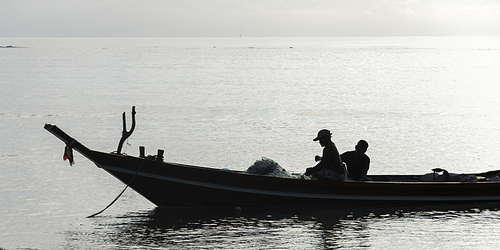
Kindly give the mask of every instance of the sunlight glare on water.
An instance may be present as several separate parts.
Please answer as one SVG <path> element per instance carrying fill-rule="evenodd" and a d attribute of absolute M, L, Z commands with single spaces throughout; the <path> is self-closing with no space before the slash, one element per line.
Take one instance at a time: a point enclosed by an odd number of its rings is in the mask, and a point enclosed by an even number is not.
<path fill-rule="evenodd" d="M 315 165 L 314 157 L 322 148 L 312 140 L 319 129 L 329 128 L 340 152 L 352 150 L 359 139 L 366 139 L 369 143 L 370 174 L 425 174 L 437 166 L 458 173 L 482 172 L 500 169 L 500 156 L 496 148 L 500 141 L 500 87 L 500 37 L 352 37 L 347 38 L 67 38 L 0 38 L 0 45 L 14 45 L 14 48 L 0 48 L 0 219 L 0 249 L 132 249 L 141 248 L 164 249 L 425 249 L 495 249 L 498 241 L 498 204 L 445 208 L 328 208 L 299 211 L 294 207 L 282 211 L 250 211 L 244 207 L 241 215 L 226 211 L 159 209 L 132 190 L 127 190 L 119 200 L 102 215 L 91 219 L 85 217 L 103 209 L 125 186 L 77 153 L 73 167 L 62 161 L 64 144 L 42 129 L 45 123 L 55 124 L 88 147 L 103 152 L 115 151 L 122 132 L 121 113 L 126 112 L 129 127 L 131 106 L 137 106 L 137 128 L 124 146 L 124 153 L 138 156 L 138 146 L 146 146 L 146 154 L 156 154 L 157 149 L 165 149 L 165 161 L 244 171 L 263 156 L 272 159 L 290 172 L 303 173 L 305 168 Z"/>

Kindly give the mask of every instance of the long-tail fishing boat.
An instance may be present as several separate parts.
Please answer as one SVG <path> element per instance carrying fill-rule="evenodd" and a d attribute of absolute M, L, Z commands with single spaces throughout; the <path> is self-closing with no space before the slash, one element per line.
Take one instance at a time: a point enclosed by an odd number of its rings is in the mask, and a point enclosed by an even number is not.
<path fill-rule="evenodd" d="M 65 143 L 65 158 L 73 162 L 73 149 L 91 161 L 97 166 L 115 177 L 157 206 L 308 206 L 362 203 L 388 203 L 406 205 L 416 203 L 432 203 L 500 201 L 500 182 L 494 180 L 500 174 L 500 170 L 471 174 L 452 175 L 459 178 L 451 178 L 449 173 L 438 175 L 444 170 L 436 170 L 431 178 L 423 179 L 424 175 L 369 175 L 369 181 L 328 181 L 308 179 L 297 175 L 292 178 L 252 174 L 248 172 L 188 165 L 163 161 L 163 150 L 159 150 L 156 156 L 144 156 L 144 147 L 140 148 L 139 156 L 126 155 L 121 153 L 122 144 L 132 133 L 135 127 L 135 107 L 132 107 L 132 126 L 130 131 L 126 131 L 125 113 L 123 113 L 123 133 L 116 152 L 108 153 L 100 152 L 89 149 L 54 125 L 46 124 L 44 128 Z"/>

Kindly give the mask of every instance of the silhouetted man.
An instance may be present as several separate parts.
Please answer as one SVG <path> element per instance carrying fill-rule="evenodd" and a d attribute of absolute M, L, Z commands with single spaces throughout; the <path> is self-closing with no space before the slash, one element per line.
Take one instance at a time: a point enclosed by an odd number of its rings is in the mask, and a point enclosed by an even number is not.
<path fill-rule="evenodd" d="M 350 179 L 358 181 L 363 181 L 367 179 L 367 173 L 369 169 L 370 159 L 365 153 L 368 147 L 368 143 L 364 140 L 360 140 L 355 147 L 355 151 L 350 151 L 346 152 L 341 155 L 341 160 L 346 163 L 348 172 L 350 177 Z"/>
<path fill-rule="evenodd" d="M 317 137 L 312 141 L 318 141 L 323 148 L 323 153 L 322 157 L 317 156 L 315 157 L 321 161 L 315 166 L 306 169 L 305 175 L 312 175 L 319 180 L 344 181 L 346 177 L 346 170 L 341 161 L 339 153 L 335 145 L 331 140 L 331 131 L 324 129 L 319 131 Z"/>

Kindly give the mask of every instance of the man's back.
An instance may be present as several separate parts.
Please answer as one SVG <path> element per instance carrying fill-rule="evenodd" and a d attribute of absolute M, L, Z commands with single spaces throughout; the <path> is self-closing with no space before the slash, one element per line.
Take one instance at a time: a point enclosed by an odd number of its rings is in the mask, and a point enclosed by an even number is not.
<path fill-rule="evenodd" d="M 355 151 L 350 151 L 343 153 L 341 156 L 341 160 L 346 163 L 348 172 L 352 180 L 361 180 L 361 177 L 366 174 L 369 169 L 370 160 L 368 156 L 365 154 L 360 155 L 356 155 Z"/>

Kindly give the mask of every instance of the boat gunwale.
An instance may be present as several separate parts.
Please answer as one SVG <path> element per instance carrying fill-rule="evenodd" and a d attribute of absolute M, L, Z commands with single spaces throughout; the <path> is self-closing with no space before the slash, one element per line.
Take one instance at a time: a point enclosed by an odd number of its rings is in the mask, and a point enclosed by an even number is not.
<path fill-rule="evenodd" d="M 367 185 L 371 186 L 376 184 L 407 185 L 413 185 L 452 186 L 458 185 L 462 187 L 464 186 L 491 185 L 495 186 L 500 185 L 500 182 L 485 181 L 471 182 L 456 182 L 450 181 L 444 182 L 420 181 L 410 180 L 406 181 L 398 180 L 383 180 L 361 181 L 329 181 L 309 179 L 293 178 L 289 178 L 277 176 L 252 174 L 241 170 L 230 170 L 201 166 L 192 165 L 165 161 L 159 162 L 145 158 L 128 155 L 108 153 L 91 150 L 89 149 L 87 153 L 81 153 L 87 158 L 95 163 L 98 167 L 102 168 L 101 163 L 93 159 L 93 157 L 86 154 L 96 154 L 101 156 L 99 157 L 117 157 L 117 159 L 125 160 L 132 159 L 139 162 L 146 161 L 151 164 L 162 166 L 168 166 L 183 169 L 196 170 L 200 170 L 220 175 L 245 176 L 263 180 L 292 182 L 307 182 L 311 184 L 315 183 L 320 186 L 362 186 Z M 375 179 L 380 178 L 388 177 L 411 178 L 417 177 L 420 175 L 367 175 Z M 141 172 L 145 172 L 143 169 Z M 119 168 L 128 169 L 121 167 Z"/>

